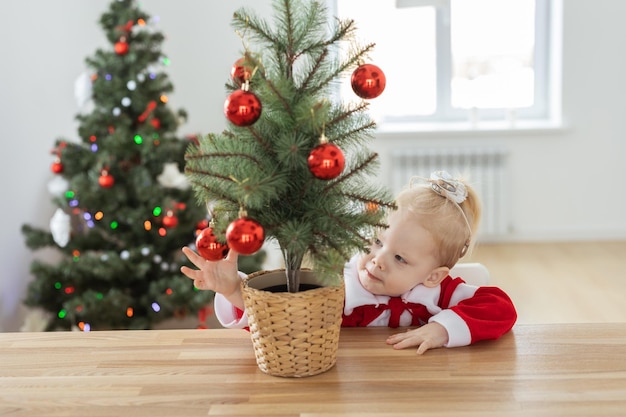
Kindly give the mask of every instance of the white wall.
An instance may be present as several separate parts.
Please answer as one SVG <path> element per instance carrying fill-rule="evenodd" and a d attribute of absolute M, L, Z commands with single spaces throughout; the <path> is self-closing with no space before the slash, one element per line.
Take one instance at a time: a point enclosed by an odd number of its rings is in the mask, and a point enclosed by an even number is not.
<path fill-rule="evenodd" d="M 461 144 L 498 144 L 511 150 L 513 219 L 514 231 L 510 240 L 626 239 L 626 192 L 621 180 L 626 179 L 626 117 L 626 54 L 623 49 L 626 30 L 621 18 L 626 14 L 626 3 L 622 0 L 564 0 L 563 110 L 566 129 L 554 132 L 539 132 L 394 135 L 380 135 L 374 146 L 381 153 L 385 178 L 389 150 L 395 147 L 454 146 Z M 3 160 L 0 164 L 0 178 L 2 182 L 0 226 L 0 331 L 17 331 L 23 320 L 23 309 L 19 306 L 30 277 L 29 266 L 33 257 L 48 258 L 54 256 L 51 251 L 33 253 L 25 247 L 20 227 L 25 223 L 46 227 L 54 210 L 46 187 L 51 178 L 49 152 L 57 136 L 76 140 L 74 81 L 84 70 L 84 59 L 105 43 L 103 34 L 96 22 L 108 5 L 109 0 L 65 0 L 58 2 L 39 0 L 0 2 L 0 37 L 3 41 L 2 62 L 0 69 L 0 121 Z M 221 130 L 225 125 L 221 110 L 225 95 L 223 86 L 231 66 L 241 51 L 241 42 L 229 26 L 231 13 L 241 5 L 250 5 L 263 14 L 268 12 L 271 0 L 182 0 L 178 1 L 144 0 L 141 7 L 152 15 L 161 17 L 159 28 L 167 37 L 163 50 L 173 61 L 167 72 L 176 89 L 170 100 L 173 108 L 184 107 L 189 113 L 189 121 L 178 133 L 204 133 Z"/>

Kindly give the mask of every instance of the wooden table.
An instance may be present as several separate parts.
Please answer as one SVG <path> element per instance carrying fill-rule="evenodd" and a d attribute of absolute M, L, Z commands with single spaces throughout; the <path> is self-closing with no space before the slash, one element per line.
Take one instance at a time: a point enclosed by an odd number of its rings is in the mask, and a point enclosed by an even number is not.
<path fill-rule="evenodd" d="M 519 325 L 501 339 L 461 348 L 432 350 L 418 357 L 413 349 L 395 351 L 383 342 L 393 330 L 385 328 L 342 329 L 337 365 L 325 374 L 299 379 L 274 377 L 262 373 L 257 367 L 248 333 L 241 330 L 184 330 L 34 333 L 0 333 L 0 415 L 37 417 L 160 416 L 321 416 L 398 416 L 402 415 L 472 417 L 499 416 L 626 416 L 626 323 L 609 324 Z"/>

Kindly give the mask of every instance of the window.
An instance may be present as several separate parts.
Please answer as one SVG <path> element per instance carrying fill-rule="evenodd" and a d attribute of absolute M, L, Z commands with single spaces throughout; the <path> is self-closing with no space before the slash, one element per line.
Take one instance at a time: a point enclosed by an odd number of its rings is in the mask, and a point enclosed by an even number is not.
<path fill-rule="evenodd" d="M 524 119 L 547 120 L 554 116 L 550 102 L 555 98 L 550 95 L 550 8 L 552 0 L 329 0 L 335 15 L 356 20 L 360 42 L 376 42 L 375 51 L 370 55 L 371 61 L 385 71 L 387 82 L 386 92 L 371 102 L 371 112 L 381 122 L 434 122 L 500 120 L 511 122 Z M 342 94 L 347 98 L 350 91 L 349 80 L 342 83 Z"/>

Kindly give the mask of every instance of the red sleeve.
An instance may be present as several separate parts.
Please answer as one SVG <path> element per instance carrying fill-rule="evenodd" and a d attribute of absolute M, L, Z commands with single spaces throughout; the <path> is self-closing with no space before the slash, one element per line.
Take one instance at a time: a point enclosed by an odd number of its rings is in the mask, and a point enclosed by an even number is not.
<path fill-rule="evenodd" d="M 511 300 L 505 292 L 496 287 L 481 287 L 476 290 L 473 296 L 461 301 L 456 305 L 449 308 L 463 319 L 469 327 L 471 335 L 471 343 L 488 339 L 497 339 L 511 329 L 516 321 L 517 315 L 515 308 Z"/>

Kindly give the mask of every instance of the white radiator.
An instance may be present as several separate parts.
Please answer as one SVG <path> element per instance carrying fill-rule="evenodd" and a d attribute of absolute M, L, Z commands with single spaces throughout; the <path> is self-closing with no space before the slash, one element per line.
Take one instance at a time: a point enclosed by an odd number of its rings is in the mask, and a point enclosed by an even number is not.
<path fill-rule="evenodd" d="M 501 237 L 509 233 L 510 229 L 510 201 L 508 193 L 508 175 L 507 152 L 499 148 L 435 148 L 431 149 L 420 149 L 400 150 L 392 152 L 391 167 L 391 182 L 394 193 L 398 192 L 408 184 L 412 176 L 420 176 L 428 178 L 431 172 L 444 169 L 454 176 L 462 176 L 477 191 L 483 206 L 483 214 L 479 234 L 482 240 Z"/>

